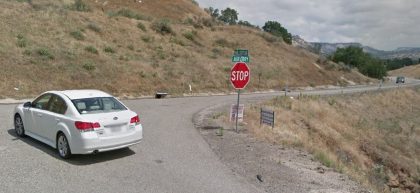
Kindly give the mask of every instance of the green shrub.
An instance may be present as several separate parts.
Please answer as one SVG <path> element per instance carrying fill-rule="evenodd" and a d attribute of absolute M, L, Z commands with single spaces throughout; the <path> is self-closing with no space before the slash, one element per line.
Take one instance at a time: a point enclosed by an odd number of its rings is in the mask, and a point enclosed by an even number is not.
<path fill-rule="evenodd" d="M 47 48 L 41 48 L 37 50 L 37 54 L 42 57 L 49 59 L 54 59 L 54 57 Z"/>
<path fill-rule="evenodd" d="M 163 20 L 156 21 L 152 23 L 152 29 L 159 33 L 163 35 L 168 34 L 174 34 L 174 32 L 170 24 L 169 20 L 165 19 L 161 19 Z"/>
<path fill-rule="evenodd" d="M 85 38 L 85 37 L 81 31 L 79 30 L 75 31 L 70 32 L 70 35 L 77 40 L 84 40 Z"/>
<path fill-rule="evenodd" d="M 329 167 L 333 167 L 334 165 L 333 161 L 330 159 L 329 158 L 325 153 L 321 152 L 317 152 L 316 154 L 315 152 L 315 159 L 319 160 L 324 166 Z"/>
<path fill-rule="evenodd" d="M 162 47 L 160 46 L 156 48 L 156 55 L 159 59 L 163 60 L 166 59 L 166 55 Z"/>
<path fill-rule="evenodd" d="M 95 47 L 91 46 L 87 46 L 86 48 L 85 46 L 85 51 L 95 54 L 98 54 L 98 51 Z"/>
<path fill-rule="evenodd" d="M 21 35 L 18 35 L 17 38 L 18 38 L 17 42 L 17 46 L 21 48 L 22 48 L 26 47 L 28 43 L 27 44 L 27 39 Z"/>
<path fill-rule="evenodd" d="M 379 188 L 383 188 L 389 180 L 389 178 L 386 173 L 385 169 L 383 165 L 377 164 L 370 170 L 368 175 L 369 179 L 369 181 L 377 187 Z"/>
<path fill-rule="evenodd" d="M 132 45 L 128 45 L 127 47 L 128 49 L 133 51 L 134 50 L 134 46 Z"/>
<path fill-rule="evenodd" d="M 191 0 L 191 1 L 194 5 L 199 6 L 199 3 L 195 0 Z"/>
<path fill-rule="evenodd" d="M 188 18 L 185 19 L 183 23 L 186 25 L 191 25 L 191 27 L 194 23 L 194 20 L 193 19 L 188 17 Z"/>
<path fill-rule="evenodd" d="M 87 27 L 89 27 L 87 28 L 95 32 L 100 33 L 102 31 L 100 26 L 95 23 L 89 23 Z"/>
<path fill-rule="evenodd" d="M 116 15 L 138 20 L 146 20 L 150 21 L 151 19 L 151 18 L 137 13 L 129 9 L 125 8 L 122 8 L 124 9 L 120 9 L 117 13 L 113 13 L 109 14 L 112 16 Z"/>
<path fill-rule="evenodd" d="M 141 37 L 142 41 L 146 42 L 147 43 L 151 42 L 153 38 L 150 36 L 144 35 L 146 36 L 143 36 Z"/>
<path fill-rule="evenodd" d="M 90 5 L 88 5 L 84 2 L 82 1 L 84 0 L 75 0 L 74 4 L 72 5 L 72 9 L 74 10 L 83 12 L 87 12 L 91 10 L 89 6 Z"/>
<path fill-rule="evenodd" d="M 146 27 L 143 23 L 139 22 L 137 25 L 138 28 L 145 32 L 146 31 L 147 31 Z"/>
<path fill-rule="evenodd" d="M 234 48 L 237 47 L 237 43 L 230 42 L 224 38 L 219 38 L 215 40 L 215 45 L 222 47 Z"/>
<path fill-rule="evenodd" d="M 171 43 L 173 43 L 177 44 L 181 46 L 185 46 L 186 45 L 182 40 L 175 37 L 172 37 L 170 40 Z"/>
<path fill-rule="evenodd" d="M 90 71 L 92 71 L 96 69 L 96 67 L 93 63 L 89 62 L 87 63 L 86 63 L 82 66 L 85 70 Z"/>
<path fill-rule="evenodd" d="M 111 53 L 115 53 L 116 51 L 111 47 L 108 46 L 104 48 L 104 52 Z"/>
<path fill-rule="evenodd" d="M 22 53 L 27 56 L 33 55 L 32 54 L 32 52 L 30 50 L 26 50 Z"/>
<path fill-rule="evenodd" d="M 195 41 L 195 36 L 196 38 L 197 32 L 195 31 L 190 31 L 183 33 L 183 36 L 187 39 L 193 41 Z"/>

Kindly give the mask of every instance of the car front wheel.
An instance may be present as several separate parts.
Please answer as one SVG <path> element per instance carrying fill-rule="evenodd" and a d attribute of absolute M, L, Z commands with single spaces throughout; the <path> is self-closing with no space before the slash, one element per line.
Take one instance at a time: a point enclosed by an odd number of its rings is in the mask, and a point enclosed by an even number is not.
<path fill-rule="evenodd" d="M 25 135 L 25 131 L 22 118 L 21 119 L 20 115 L 16 115 L 14 121 L 14 125 L 16 134 L 20 137 L 24 137 Z"/>
<path fill-rule="evenodd" d="M 71 155 L 71 152 L 68 141 L 66 137 L 63 133 L 60 133 L 57 138 L 57 150 L 60 157 L 64 159 L 68 159 Z"/>

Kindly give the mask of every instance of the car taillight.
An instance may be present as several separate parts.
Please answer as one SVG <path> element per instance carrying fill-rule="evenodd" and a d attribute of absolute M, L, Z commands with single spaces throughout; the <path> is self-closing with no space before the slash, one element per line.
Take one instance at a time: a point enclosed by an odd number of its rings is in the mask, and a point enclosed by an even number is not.
<path fill-rule="evenodd" d="M 75 127 L 79 130 L 83 132 L 92 131 L 95 129 L 93 128 L 100 128 L 100 124 L 97 122 L 93 123 L 89 122 L 85 122 L 77 121 L 75 123 Z"/>
<path fill-rule="evenodd" d="M 137 125 L 141 124 L 140 123 L 140 119 L 138 115 L 136 115 L 136 116 L 131 118 L 130 122 L 131 124 L 134 123 Z"/>

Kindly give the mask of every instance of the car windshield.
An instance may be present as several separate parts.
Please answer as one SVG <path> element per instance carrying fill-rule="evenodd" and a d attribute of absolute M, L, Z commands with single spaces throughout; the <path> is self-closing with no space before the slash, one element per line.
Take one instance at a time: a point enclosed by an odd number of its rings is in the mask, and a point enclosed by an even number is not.
<path fill-rule="evenodd" d="M 112 97 L 95 97 L 97 98 L 92 98 L 78 99 L 72 100 L 72 102 L 80 114 L 90 114 L 103 113 L 116 111 L 120 111 L 127 110 L 119 101 Z"/>

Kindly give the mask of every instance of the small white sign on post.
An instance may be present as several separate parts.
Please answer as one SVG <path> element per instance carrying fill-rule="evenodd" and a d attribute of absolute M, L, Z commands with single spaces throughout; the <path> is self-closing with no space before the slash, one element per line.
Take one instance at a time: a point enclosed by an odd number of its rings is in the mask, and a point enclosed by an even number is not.
<path fill-rule="evenodd" d="M 235 104 L 232 104 L 230 111 L 230 120 L 231 122 L 236 121 L 236 116 L 238 116 L 238 120 L 239 122 L 243 122 L 244 114 L 244 104 L 240 104 L 239 107 Z"/>

